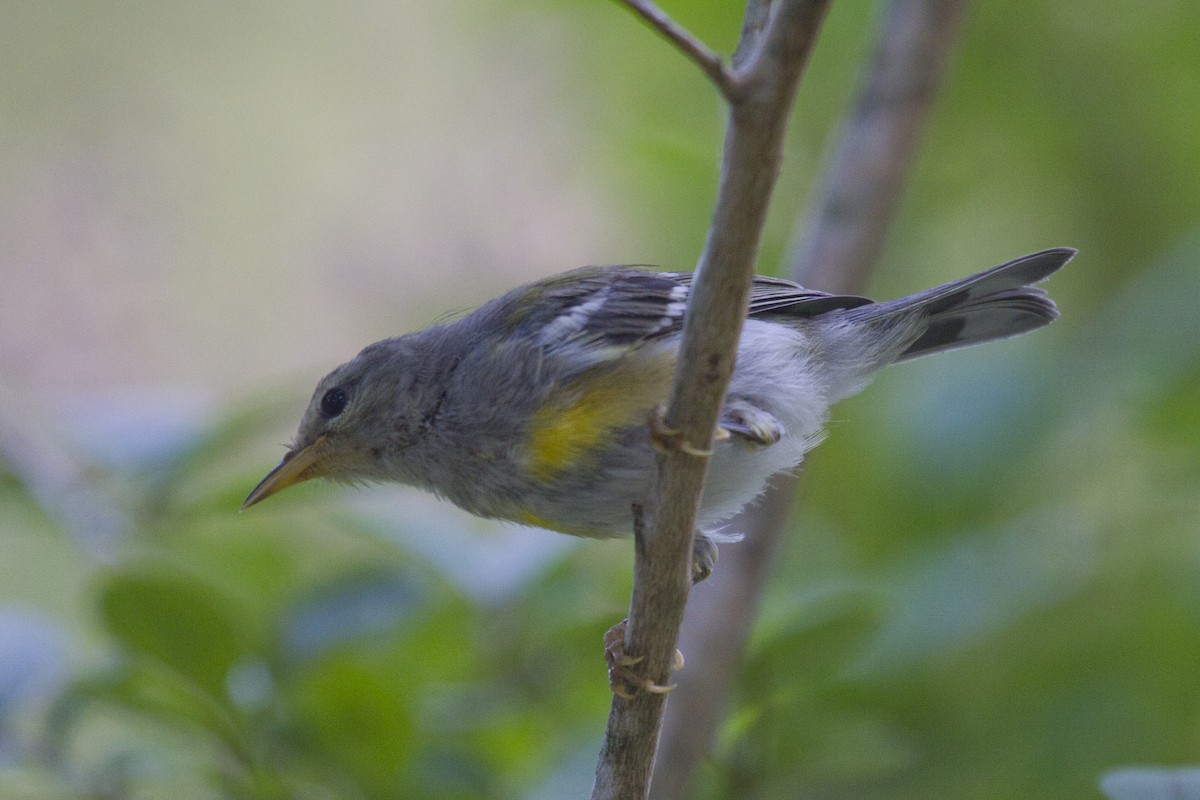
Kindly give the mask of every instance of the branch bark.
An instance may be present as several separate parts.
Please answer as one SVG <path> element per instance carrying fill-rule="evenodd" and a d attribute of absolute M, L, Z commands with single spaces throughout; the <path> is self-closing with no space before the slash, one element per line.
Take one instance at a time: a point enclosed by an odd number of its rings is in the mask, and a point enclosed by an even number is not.
<path fill-rule="evenodd" d="M 695 454 L 712 441 L 718 414 L 732 371 L 734 353 L 747 308 L 749 291 L 769 201 L 782 160 L 783 139 L 798 83 L 828 4 L 826 0 L 777 0 L 763 26 L 747 25 L 742 31 L 755 39 L 738 47 L 743 57 L 732 73 L 740 89 L 732 96 L 717 199 L 707 240 L 690 296 L 671 398 L 663 421 L 680 442 L 691 445 L 659 455 L 656 476 L 646 504 L 646 527 L 637 537 L 633 587 L 624 652 L 643 659 L 638 666 L 654 683 L 666 684 L 690 587 L 692 543 L 699 498 L 709 462 L 706 456 Z M 647 795 L 666 697 L 644 691 L 630 700 L 614 697 L 592 794 L 593 800 L 643 798 Z M 748 12 L 763 8 L 761 3 L 750 2 Z"/>
<path fill-rule="evenodd" d="M 893 0 L 882 22 L 851 113 L 845 123 L 791 260 L 791 275 L 804 285 L 835 292 L 860 291 L 878 259 L 885 233 L 899 206 L 920 137 L 967 5 L 966 0 Z M 681 673 L 666 713 L 660 762 L 652 795 L 655 800 L 670 800 L 686 797 L 698 766 L 710 750 L 789 515 L 799 476 L 782 475 L 775 478 L 765 497 L 731 521 L 729 528 L 747 533 L 744 543 L 723 550 L 720 566 L 694 599 L 684 624 L 680 644 L 694 668 Z"/>

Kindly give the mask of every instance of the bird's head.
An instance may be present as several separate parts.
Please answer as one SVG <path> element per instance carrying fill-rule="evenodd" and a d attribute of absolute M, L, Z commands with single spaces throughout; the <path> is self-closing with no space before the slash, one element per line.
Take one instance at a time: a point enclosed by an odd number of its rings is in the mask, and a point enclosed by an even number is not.
<path fill-rule="evenodd" d="M 400 453 L 411 439 L 420 417 L 417 410 L 411 349 L 403 338 L 382 341 L 367 347 L 357 357 L 335 369 L 319 382 L 305 411 L 292 444 L 281 462 L 253 489 L 241 506 L 243 510 L 291 486 L 315 478 L 347 483 L 388 480 L 388 460 Z"/>

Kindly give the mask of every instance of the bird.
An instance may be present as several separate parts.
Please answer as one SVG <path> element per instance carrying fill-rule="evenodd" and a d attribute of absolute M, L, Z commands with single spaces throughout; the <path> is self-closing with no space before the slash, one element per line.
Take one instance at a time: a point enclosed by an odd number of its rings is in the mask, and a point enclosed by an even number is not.
<path fill-rule="evenodd" d="M 426 490 L 476 515 L 592 538 L 630 536 L 654 468 L 655 445 L 647 424 L 668 399 L 694 274 L 628 266 L 588 266 L 520 286 L 456 319 L 372 344 L 319 380 L 283 460 L 247 495 L 243 510 L 293 485 L 316 478 L 343 483 L 395 482 Z M 1037 285 L 1072 259 L 1077 250 L 1060 246 L 1030 254 L 955 281 L 888 302 L 813 290 L 780 278 L 755 276 L 728 389 L 720 413 L 698 516 L 692 567 L 694 581 L 709 575 L 716 561 L 717 542 L 733 538 L 721 525 L 760 494 L 771 475 L 794 469 L 821 439 L 831 404 L 861 391 L 876 371 L 889 364 L 1026 333 L 1055 321 L 1058 307 Z"/>

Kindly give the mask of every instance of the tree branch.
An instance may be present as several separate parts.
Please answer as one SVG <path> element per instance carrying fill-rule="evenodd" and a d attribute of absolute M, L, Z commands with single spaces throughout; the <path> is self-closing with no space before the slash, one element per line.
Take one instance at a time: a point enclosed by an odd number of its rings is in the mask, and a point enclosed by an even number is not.
<path fill-rule="evenodd" d="M 695 455 L 711 442 L 732 369 L 769 200 L 781 164 L 783 138 L 800 77 L 826 10 L 828 0 L 777 0 L 761 33 L 749 26 L 757 40 L 736 72 L 743 88 L 732 98 L 719 186 L 712 223 L 691 292 L 665 426 L 688 446 L 661 454 L 646 507 L 646 530 L 637 539 L 633 586 L 624 652 L 643 659 L 637 666 L 650 681 L 667 683 L 690 586 L 692 543 L 700 494 L 707 469 L 708 457 Z M 647 795 L 665 697 L 644 691 L 630 700 L 614 697 L 593 790 L 592 800 L 642 798 Z"/>
<path fill-rule="evenodd" d="M 967 0 L 893 0 L 878 32 L 869 66 L 862 78 L 853 109 L 844 126 L 791 261 L 791 273 L 801 284 L 834 292 L 859 291 L 875 265 L 887 229 L 899 205 L 920 135 L 964 13 Z M 720 565 L 695 598 L 683 627 L 681 646 L 695 668 L 682 672 L 666 713 L 661 754 L 652 797 L 661 800 L 686 797 L 699 763 L 708 755 L 773 561 L 786 526 L 797 477 L 777 475 L 764 499 L 732 520 L 729 528 L 747 533 L 746 541 L 723 551 Z"/>
<path fill-rule="evenodd" d="M 699 67 L 713 82 L 724 97 L 731 100 L 737 92 L 737 87 L 732 74 L 726 68 L 721 57 L 688 31 L 673 20 L 654 3 L 647 0 L 616 0 L 644 21 L 674 45 Z"/>

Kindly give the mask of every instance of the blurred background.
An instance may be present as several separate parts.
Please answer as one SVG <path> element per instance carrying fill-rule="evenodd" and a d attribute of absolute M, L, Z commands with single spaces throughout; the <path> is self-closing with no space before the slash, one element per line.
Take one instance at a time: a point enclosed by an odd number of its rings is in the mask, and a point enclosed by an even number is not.
<path fill-rule="evenodd" d="M 0 9 L 0 692 L 0 798 L 564 798 L 587 794 L 609 702 L 599 642 L 627 608 L 632 556 L 628 542 L 592 542 L 475 520 L 435 499 L 394 487 L 348 490 L 308 484 L 241 515 L 238 503 L 280 457 L 318 377 L 372 341 L 419 327 L 525 281 L 590 262 L 694 266 L 709 220 L 723 125 L 721 106 L 700 73 L 614 3 L 537 1 L 261 3 L 7 2 Z M 1048 284 L 1064 318 L 1037 335 L 890 369 L 864 394 L 835 408 L 830 438 L 813 454 L 802 497 L 716 751 L 697 785 L 699 798 L 1101 798 L 1100 776 L 1126 765 L 1186 765 L 1200 761 L 1200 127 L 1200 5 L 1172 2 L 1071 4 L 1001 0 L 974 5 L 871 295 L 903 295 L 1047 246 L 1076 245 L 1082 254 Z M 880 12 L 877 2 L 835 2 L 800 94 L 760 269 L 779 272 Z M 719 51 L 732 51 L 743 4 L 677 0 L 663 7 Z"/>

